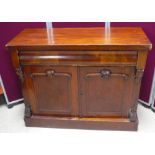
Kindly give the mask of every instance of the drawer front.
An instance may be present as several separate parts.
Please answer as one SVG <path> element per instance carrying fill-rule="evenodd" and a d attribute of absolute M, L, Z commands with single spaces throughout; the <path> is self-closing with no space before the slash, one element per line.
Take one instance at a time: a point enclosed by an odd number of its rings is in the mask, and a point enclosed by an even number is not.
<path fill-rule="evenodd" d="M 137 52 L 135 51 L 27 51 L 23 51 L 19 53 L 19 58 L 22 65 L 42 64 L 64 65 L 126 65 L 135 66 L 137 62 Z"/>
<path fill-rule="evenodd" d="M 77 89 L 76 80 L 77 75 L 76 74 L 76 69 L 72 67 L 64 67 L 50 66 L 46 67 L 34 66 L 26 66 L 22 69 L 24 70 L 25 77 L 23 89 L 25 101 L 29 103 L 31 105 L 33 114 L 54 115 L 71 116 L 77 115 L 78 109 L 77 104 L 75 99 L 77 98 L 76 95 L 77 94 L 76 89 Z"/>
<path fill-rule="evenodd" d="M 129 108 L 131 104 L 132 102 L 133 104 L 133 94 L 132 94 L 134 86 L 134 74 L 135 68 L 133 67 L 80 67 L 79 71 L 80 73 L 80 86 L 79 93 L 81 100 L 80 98 L 81 112 L 81 116 L 90 117 L 88 116 L 93 117 L 117 116 L 128 117 Z"/>

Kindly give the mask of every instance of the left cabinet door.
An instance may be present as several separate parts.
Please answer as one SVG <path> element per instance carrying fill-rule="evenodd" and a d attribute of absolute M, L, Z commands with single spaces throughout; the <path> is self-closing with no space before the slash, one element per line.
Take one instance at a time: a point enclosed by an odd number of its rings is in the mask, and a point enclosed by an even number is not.
<path fill-rule="evenodd" d="M 33 114 L 41 115 L 50 115 L 75 116 L 78 114 L 77 93 L 77 68 L 75 67 L 47 66 L 24 66 L 23 68 L 25 79 L 23 85 L 23 94 L 26 102 L 31 105 L 31 109 Z"/>

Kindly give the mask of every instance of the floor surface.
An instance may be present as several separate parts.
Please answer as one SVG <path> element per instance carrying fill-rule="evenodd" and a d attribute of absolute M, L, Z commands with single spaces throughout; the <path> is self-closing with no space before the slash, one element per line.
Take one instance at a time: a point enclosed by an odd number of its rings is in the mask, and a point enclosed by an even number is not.
<path fill-rule="evenodd" d="M 24 104 L 19 104 L 10 109 L 8 109 L 6 105 L 0 105 L 0 132 L 37 132 L 42 132 L 47 131 L 45 132 L 50 132 L 58 129 L 47 128 L 43 128 L 25 127 L 25 126 L 23 118 L 24 116 Z M 152 112 L 150 109 L 146 108 L 139 104 L 138 106 L 138 110 L 139 126 L 138 132 L 154 132 L 155 134 L 155 112 Z"/>

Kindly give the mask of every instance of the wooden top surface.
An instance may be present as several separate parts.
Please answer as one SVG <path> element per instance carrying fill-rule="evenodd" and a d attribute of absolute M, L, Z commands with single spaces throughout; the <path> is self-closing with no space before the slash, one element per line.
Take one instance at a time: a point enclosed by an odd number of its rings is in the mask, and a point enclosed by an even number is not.
<path fill-rule="evenodd" d="M 95 27 L 91 28 L 54 28 L 47 31 L 47 29 L 43 28 L 42 29 L 38 28 L 32 29 L 25 29 L 9 42 L 6 46 L 9 47 L 15 46 L 20 47 L 25 46 L 23 47 L 32 46 L 83 46 L 119 46 L 128 46 L 139 47 L 147 49 L 151 49 L 152 47 L 151 43 L 145 34 L 143 30 L 139 27 L 112 27 L 110 31 L 109 35 L 105 33 L 105 29 L 100 27 Z"/>

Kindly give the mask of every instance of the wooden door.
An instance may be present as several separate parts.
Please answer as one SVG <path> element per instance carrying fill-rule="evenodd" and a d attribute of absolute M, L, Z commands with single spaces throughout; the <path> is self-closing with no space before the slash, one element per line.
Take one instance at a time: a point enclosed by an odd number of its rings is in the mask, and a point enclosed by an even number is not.
<path fill-rule="evenodd" d="M 73 115 L 71 116 L 77 115 L 78 110 L 77 103 L 77 78 L 77 68 L 75 67 L 69 67 L 47 66 L 25 66 L 24 68 L 25 80 L 23 87 L 24 87 L 23 91 L 24 97 L 26 102 L 31 105 L 32 112 L 33 114 L 54 115 L 61 115 L 68 116 Z"/>
<path fill-rule="evenodd" d="M 134 67 L 81 67 L 79 68 L 80 78 L 80 87 L 79 91 L 81 110 L 81 116 L 91 116 L 97 117 L 114 116 L 124 116 L 128 117 L 128 111 L 133 101 L 132 97 L 134 81 L 134 71 L 135 71 Z"/>

